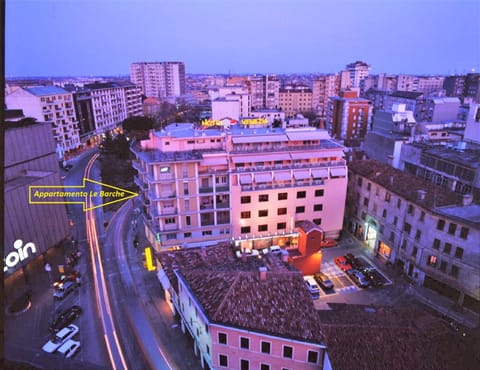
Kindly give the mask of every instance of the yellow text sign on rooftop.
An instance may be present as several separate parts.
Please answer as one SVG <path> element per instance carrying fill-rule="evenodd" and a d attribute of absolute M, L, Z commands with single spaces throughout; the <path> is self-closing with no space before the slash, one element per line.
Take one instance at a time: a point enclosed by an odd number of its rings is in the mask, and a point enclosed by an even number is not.
<path fill-rule="evenodd" d="M 29 186 L 29 204 L 82 204 L 84 212 L 107 205 L 126 200 L 138 196 L 138 194 L 131 191 L 92 180 L 87 178 L 83 178 L 83 184 L 78 186 L 65 186 L 35 185 Z M 87 189 L 86 182 L 102 186 L 102 189 L 91 185 Z M 87 208 L 86 206 L 88 198 L 92 200 L 92 206 Z"/>

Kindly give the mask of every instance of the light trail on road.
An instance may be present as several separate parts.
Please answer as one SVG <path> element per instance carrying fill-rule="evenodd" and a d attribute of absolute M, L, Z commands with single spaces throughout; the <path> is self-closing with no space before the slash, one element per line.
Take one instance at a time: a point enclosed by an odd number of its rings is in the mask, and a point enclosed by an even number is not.
<path fill-rule="evenodd" d="M 104 332 L 104 337 L 111 364 L 114 370 L 121 369 L 128 369 L 116 332 L 114 323 L 111 311 L 110 302 L 105 279 L 105 274 L 103 269 L 96 225 L 95 210 L 86 211 L 85 215 L 87 234 L 87 238 L 90 249 L 94 280 L 95 292 L 97 300 L 97 306 Z M 96 159 L 100 156 L 97 152 L 90 160 L 85 168 L 84 177 L 89 178 L 90 172 Z M 86 208 L 93 208 L 93 201 L 89 197 L 86 201 Z"/>

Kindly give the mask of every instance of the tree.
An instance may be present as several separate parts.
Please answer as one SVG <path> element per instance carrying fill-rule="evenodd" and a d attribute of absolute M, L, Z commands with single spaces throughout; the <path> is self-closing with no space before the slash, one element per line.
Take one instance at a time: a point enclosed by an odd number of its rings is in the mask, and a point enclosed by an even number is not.
<path fill-rule="evenodd" d="M 153 128 L 154 126 L 154 122 L 151 118 L 142 116 L 132 116 L 134 117 L 129 117 L 122 122 L 122 126 L 125 131 L 147 131 Z"/>

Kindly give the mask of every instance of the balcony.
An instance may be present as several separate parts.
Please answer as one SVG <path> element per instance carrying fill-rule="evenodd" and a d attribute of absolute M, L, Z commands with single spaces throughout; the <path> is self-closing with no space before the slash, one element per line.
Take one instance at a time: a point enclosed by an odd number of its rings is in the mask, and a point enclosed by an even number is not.
<path fill-rule="evenodd" d="M 230 189 L 228 184 L 223 184 L 215 187 L 216 191 L 217 192 L 228 192 Z"/>
<path fill-rule="evenodd" d="M 216 207 L 218 209 L 223 209 L 230 208 L 230 206 L 229 202 L 217 202 Z"/>
<path fill-rule="evenodd" d="M 177 231 L 178 229 L 178 225 L 174 224 L 167 224 L 163 226 L 163 231 Z"/>
<path fill-rule="evenodd" d="M 157 195 L 151 191 L 148 192 L 148 197 L 152 200 L 160 200 L 176 198 L 176 192 L 172 190 L 173 191 L 164 191 Z"/>
<path fill-rule="evenodd" d="M 146 170 L 142 168 L 141 163 L 139 160 L 133 160 L 132 163 L 133 168 L 137 170 L 140 173 L 145 174 Z"/>
<path fill-rule="evenodd" d="M 200 209 L 203 210 L 210 209 L 214 209 L 214 205 L 212 201 L 211 203 L 201 203 L 200 205 Z"/>
<path fill-rule="evenodd" d="M 305 181 L 301 180 L 303 181 L 291 182 L 274 183 L 255 185 L 245 185 L 241 186 L 242 191 L 250 191 L 269 190 L 274 189 L 295 188 L 297 187 L 300 188 L 312 186 L 320 186 L 326 183 L 322 180 L 315 180 Z"/>
<path fill-rule="evenodd" d="M 199 193 L 213 193 L 213 187 L 200 187 L 199 189 Z"/>
<path fill-rule="evenodd" d="M 139 176 L 134 176 L 134 181 L 140 188 L 144 189 L 148 189 L 148 184 L 146 184 L 141 180 Z"/>

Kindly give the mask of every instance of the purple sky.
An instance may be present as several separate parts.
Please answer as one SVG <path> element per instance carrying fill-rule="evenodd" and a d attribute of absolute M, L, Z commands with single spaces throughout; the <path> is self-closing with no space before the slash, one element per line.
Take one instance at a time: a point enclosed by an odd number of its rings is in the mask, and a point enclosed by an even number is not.
<path fill-rule="evenodd" d="M 372 65 L 372 73 L 446 74 L 480 70 L 480 1 L 474 0 L 187 0 L 6 0 L 5 36 L 6 77 L 26 76 L 107 75 L 129 74 L 129 64 L 136 61 L 184 61 L 187 73 L 315 73 L 336 72 L 344 68 L 346 64 L 360 59 Z"/>

